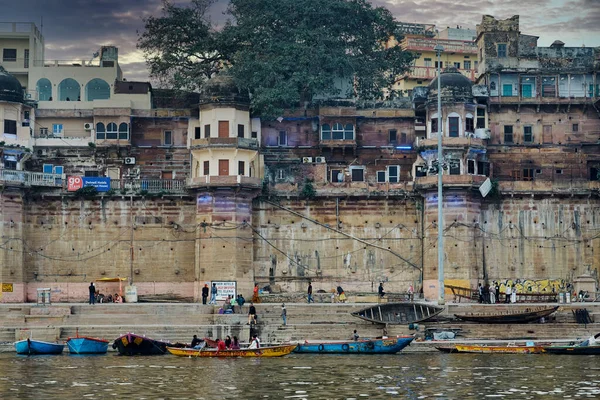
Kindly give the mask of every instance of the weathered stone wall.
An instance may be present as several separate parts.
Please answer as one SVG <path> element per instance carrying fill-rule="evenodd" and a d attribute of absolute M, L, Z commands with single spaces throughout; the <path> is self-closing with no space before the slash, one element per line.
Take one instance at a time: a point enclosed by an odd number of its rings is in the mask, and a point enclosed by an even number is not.
<path fill-rule="evenodd" d="M 23 199 L 21 195 L 18 191 L 5 190 L 0 192 L 0 282 L 4 285 L 0 289 L 0 302 L 22 302 L 25 298 L 26 289 L 23 256 L 24 243 L 23 238 Z"/>

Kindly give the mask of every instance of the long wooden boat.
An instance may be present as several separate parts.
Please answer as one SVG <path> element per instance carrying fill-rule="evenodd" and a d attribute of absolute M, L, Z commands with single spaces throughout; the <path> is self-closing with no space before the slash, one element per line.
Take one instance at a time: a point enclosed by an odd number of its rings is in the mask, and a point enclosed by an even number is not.
<path fill-rule="evenodd" d="M 398 325 L 399 324 L 407 324 L 421 322 L 436 316 L 442 312 L 445 308 L 437 306 L 423 303 L 408 302 L 406 303 L 392 303 L 380 304 L 366 308 L 356 312 L 350 313 L 354 316 L 370 322 L 384 324 Z"/>
<path fill-rule="evenodd" d="M 164 355 L 167 351 L 167 346 L 171 346 L 175 347 L 175 345 L 169 342 L 157 340 L 131 333 L 128 333 L 121 336 L 114 341 L 112 345 L 113 349 L 118 349 L 119 354 L 128 356 L 139 355 Z"/>
<path fill-rule="evenodd" d="M 555 306 L 551 307 L 540 307 L 528 308 L 524 310 L 518 309 L 510 310 L 502 312 L 488 313 L 455 314 L 455 317 L 461 320 L 482 323 L 525 323 L 539 320 L 540 318 L 549 316 L 557 310 L 560 306 Z"/>
<path fill-rule="evenodd" d="M 52 343 L 43 341 L 36 340 L 29 339 L 18 341 L 14 343 L 17 354 L 34 355 L 62 354 L 65 344 Z"/>
<path fill-rule="evenodd" d="M 167 346 L 167 351 L 176 356 L 189 357 L 280 357 L 291 353 L 297 346 L 295 343 L 290 345 L 286 345 L 263 347 L 256 349 L 250 349 L 246 348 L 237 350 L 226 350 L 208 349 L 176 348 Z"/>
<path fill-rule="evenodd" d="M 575 346 L 547 346 L 543 348 L 546 353 L 554 354 L 558 354 L 587 355 L 600 355 L 600 345 L 586 346 L 577 345 Z"/>
<path fill-rule="evenodd" d="M 395 338 L 377 339 L 366 339 L 355 341 L 323 341 L 299 343 L 295 351 L 297 353 L 319 353 L 323 354 L 327 353 L 344 354 L 393 354 L 397 353 L 406 347 L 414 340 L 414 336 L 400 336 Z"/>
<path fill-rule="evenodd" d="M 466 345 L 456 344 L 453 352 L 460 353 L 469 353 L 500 354 L 536 354 L 541 353 L 545 350 L 543 346 L 529 346 L 525 345 L 521 346 L 512 344 L 513 345 L 499 346 L 471 345 Z"/>
<path fill-rule="evenodd" d="M 105 354 L 108 348 L 109 342 L 108 340 L 96 338 L 88 337 L 71 337 L 67 339 L 66 343 L 68 347 L 71 354 Z"/>

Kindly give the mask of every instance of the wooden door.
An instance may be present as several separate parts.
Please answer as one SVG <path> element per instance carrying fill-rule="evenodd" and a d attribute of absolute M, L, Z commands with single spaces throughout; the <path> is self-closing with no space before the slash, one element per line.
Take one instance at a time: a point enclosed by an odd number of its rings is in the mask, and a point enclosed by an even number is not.
<path fill-rule="evenodd" d="M 229 174 L 229 160 L 219 160 L 219 176 L 228 176 Z"/>
<path fill-rule="evenodd" d="M 548 143 L 552 143 L 552 125 L 544 125 L 543 128 L 543 143 L 547 144 Z"/>
<path fill-rule="evenodd" d="M 218 124 L 218 137 L 221 138 L 225 138 L 229 137 L 229 121 L 219 121 Z"/>

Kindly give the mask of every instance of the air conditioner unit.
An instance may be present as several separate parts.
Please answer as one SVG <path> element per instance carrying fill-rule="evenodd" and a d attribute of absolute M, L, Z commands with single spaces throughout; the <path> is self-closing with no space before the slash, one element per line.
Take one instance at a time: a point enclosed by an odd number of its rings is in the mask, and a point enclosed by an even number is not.
<path fill-rule="evenodd" d="M 132 168 L 131 171 L 131 175 L 136 175 L 136 176 L 140 174 L 140 168 Z"/>
<path fill-rule="evenodd" d="M 84 130 L 87 130 L 88 131 L 93 129 L 93 124 L 91 123 L 84 123 Z"/>
<path fill-rule="evenodd" d="M 129 165 L 135 165 L 136 161 L 135 157 L 126 157 L 124 160 L 124 164 Z"/>
<path fill-rule="evenodd" d="M 311 157 L 303 157 L 302 162 L 305 163 L 311 163 L 313 162 L 313 158 Z"/>
<path fill-rule="evenodd" d="M 326 163 L 326 161 L 325 157 L 316 157 L 315 160 L 316 163 Z"/>

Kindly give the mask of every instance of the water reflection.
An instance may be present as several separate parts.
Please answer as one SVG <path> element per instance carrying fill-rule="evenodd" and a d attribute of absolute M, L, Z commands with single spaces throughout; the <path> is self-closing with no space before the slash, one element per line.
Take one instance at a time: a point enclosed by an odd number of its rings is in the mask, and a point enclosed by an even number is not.
<path fill-rule="evenodd" d="M 0 399 L 37 399 L 41 398 L 84 399 L 116 398 L 131 399 L 383 399 L 391 398 L 414 399 L 480 399 L 484 398 L 537 399 L 600 398 L 600 363 L 595 356 L 512 355 L 479 355 L 434 353 L 414 354 L 405 353 L 393 356 L 377 356 L 293 355 L 282 358 L 262 359 L 194 359 L 169 356 L 141 357 L 122 357 L 113 355 L 89 357 L 76 357 L 67 355 L 25 357 L 3 352 L 0 356 Z"/>

